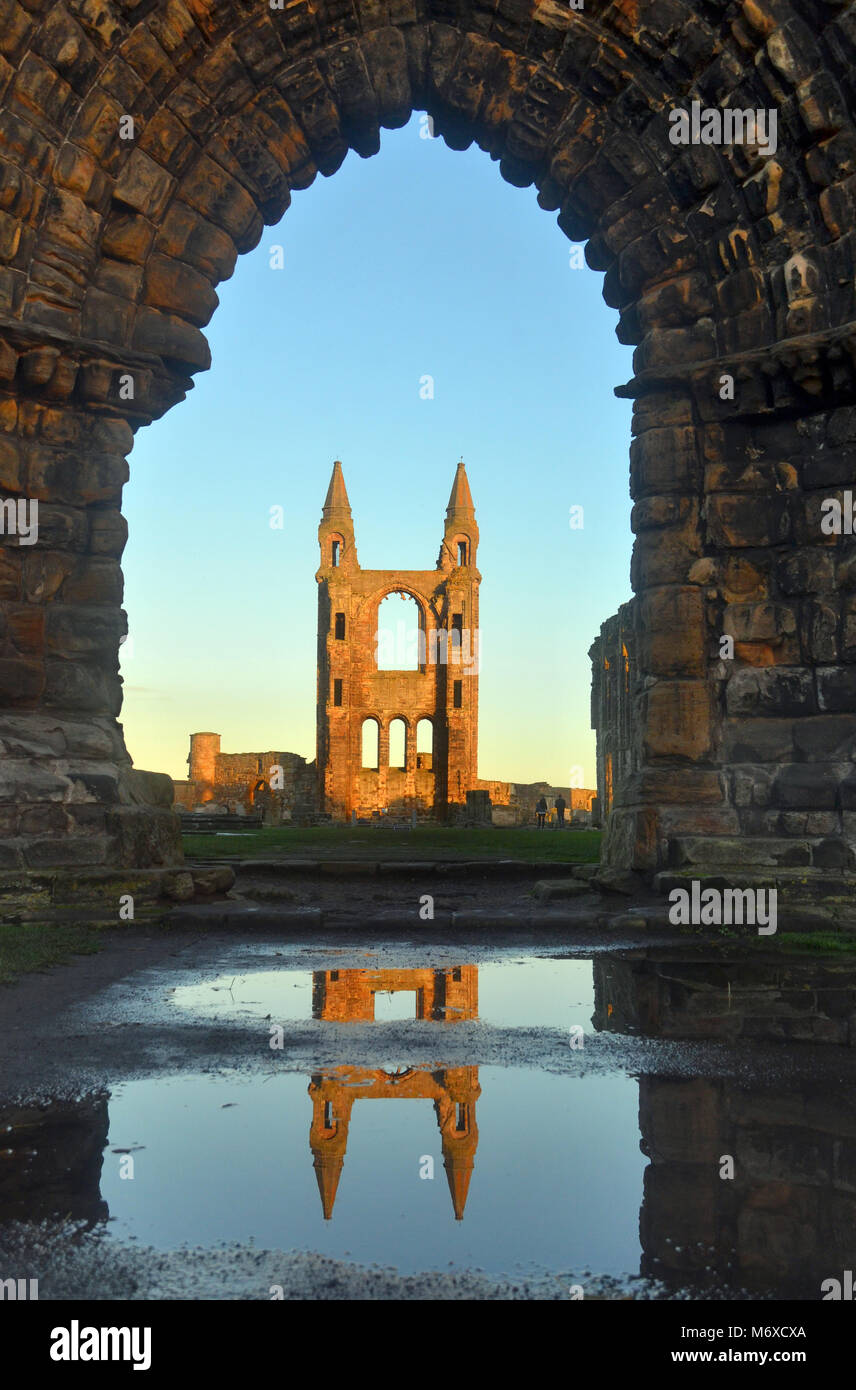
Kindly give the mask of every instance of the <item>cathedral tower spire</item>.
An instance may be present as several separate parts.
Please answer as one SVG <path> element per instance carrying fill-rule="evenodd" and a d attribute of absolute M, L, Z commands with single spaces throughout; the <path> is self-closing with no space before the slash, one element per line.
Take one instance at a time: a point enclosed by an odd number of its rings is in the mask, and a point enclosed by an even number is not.
<path fill-rule="evenodd" d="M 321 551 L 321 569 L 338 568 L 342 565 L 349 567 L 356 563 L 356 550 L 352 514 L 344 479 L 341 462 L 337 460 L 334 465 L 323 508 L 318 534 Z"/>
<path fill-rule="evenodd" d="M 464 462 L 461 458 L 457 466 L 446 512 L 443 542 L 437 568 L 475 567 L 479 533 L 475 517 L 475 509 Z"/>

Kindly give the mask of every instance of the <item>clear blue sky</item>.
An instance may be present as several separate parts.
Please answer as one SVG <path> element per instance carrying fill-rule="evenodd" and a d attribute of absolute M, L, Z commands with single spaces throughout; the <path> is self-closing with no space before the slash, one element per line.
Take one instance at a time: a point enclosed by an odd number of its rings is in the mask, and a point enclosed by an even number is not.
<path fill-rule="evenodd" d="M 433 568 L 456 462 L 465 459 L 481 535 L 480 776 L 567 785 L 572 764 L 584 768 L 584 785 L 594 786 L 594 739 L 589 727 L 590 645 L 600 625 L 630 594 L 629 403 L 615 399 L 611 388 L 632 376 L 631 352 L 615 338 L 616 313 L 603 304 L 600 273 L 570 267 L 570 244 L 530 190 L 513 189 L 482 151 L 451 152 L 440 140 L 421 139 L 416 116 L 405 129 L 383 132 L 381 153 L 365 161 L 352 152 L 334 178 L 316 180 L 219 289 L 220 305 L 207 330 L 214 361 L 185 401 L 136 437 L 124 506 L 131 533 L 124 560 L 130 639 L 123 661 L 125 737 L 135 765 L 185 778 L 188 735 L 196 729 L 221 732 L 224 752 L 278 749 L 314 758 L 317 526 L 334 458 L 341 458 L 354 517 L 359 558 L 365 568 Z M 569 528 L 570 507 L 584 507 L 584 528 Z M 270 508 L 284 507 L 284 529 L 270 529 Z M 420 398 L 420 380 L 434 377 L 434 399 Z M 284 269 L 271 268 L 271 247 L 283 247 Z"/>

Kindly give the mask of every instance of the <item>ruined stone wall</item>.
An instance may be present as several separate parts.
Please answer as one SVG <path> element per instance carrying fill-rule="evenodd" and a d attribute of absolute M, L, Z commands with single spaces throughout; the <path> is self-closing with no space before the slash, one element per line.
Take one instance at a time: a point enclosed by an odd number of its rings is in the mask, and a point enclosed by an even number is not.
<path fill-rule="evenodd" d="M 615 805 L 621 803 L 622 793 L 639 764 L 637 743 L 638 717 L 635 712 L 638 696 L 635 662 L 635 605 L 631 600 L 603 624 L 589 654 L 592 663 L 591 726 L 596 732 L 597 793 L 600 819 L 605 825 Z"/>
<path fill-rule="evenodd" d="M 718 1280 L 737 1287 L 788 1287 L 795 1296 L 820 1298 L 822 1282 L 852 1268 L 852 1233 L 856 1219 L 856 1192 L 852 1156 L 856 1127 L 856 1111 L 850 1094 L 818 1095 L 816 1084 L 789 1082 L 759 1094 L 729 1079 L 681 1079 L 642 1075 L 639 1080 L 641 1147 L 651 1160 L 644 1174 L 644 1197 L 640 1215 L 641 1273 L 652 1277 L 693 1276 L 701 1282 Z M 734 1177 L 724 1181 L 720 1172 L 725 1154 L 734 1158 Z"/>
<path fill-rule="evenodd" d="M 641 1076 L 639 1112 L 642 1151 L 649 1156 L 640 1221 L 643 1274 L 746 1286 L 790 1286 L 795 1296 L 820 1297 L 820 1282 L 851 1268 L 856 1201 L 856 1107 L 851 1090 L 832 1081 L 834 1068 L 824 1080 L 748 1084 L 745 1080 Z M 595 1029 L 644 1038 L 807 1043 L 850 1048 L 856 1047 L 856 970 L 851 959 L 724 957 L 720 947 L 708 957 L 653 948 L 644 958 L 636 952 L 599 955 L 594 962 Z M 723 1157 L 733 1159 L 732 1176 L 723 1175 Z M 799 1292 L 801 1280 L 814 1287 Z"/>
<path fill-rule="evenodd" d="M 531 824 L 535 821 L 536 805 L 542 796 L 546 798 L 549 810 L 553 808 L 556 799 L 560 794 L 566 802 L 565 821 L 569 824 L 575 817 L 589 821 L 593 798 L 596 794 L 593 789 L 571 788 L 561 788 L 542 782 L 530 784 L 524 784 L 478 779 L 476 787 L 489 793 L 493 808 L 493 824 L 500 826 L 509 826 Z"/>
<path fill-rule="evenodd" d="M 459 463 L 449 502 L 437 566 L 434 570 L 363 570 L 359 564 L 350 506 L 339 461 L 335 465 L 319 526 L 317 712 L 317 757 L 323 810 L 339 821 L 385 814 L 445 819 L 449 806 L 463 806 L 477 781 L 478 741 L 478 594 L 481 576 L 475 564 L 479 533 L 464 466 Z M 419 609 L 419 647 L 414 670 L 382 670 L 378 663 L 378 611 L 383 599 L 398 592 L 414 599 Z M 390 767 L 390 725 L 399 718 L 405 725 L 405 765 Z M 369 720 L 377 726 L 377 767 L 363 767 L 363 725 Z M 417 754 L 417 726 L 426 719 L 434 729 L 431 758 Z"/>
<path fill-rule="evenodd" d="M 203 331 L 217 305 L 216 287 L 318 174 L 333 175 L 350 151 L 377 153 L 382 132 L 424 109 L 451 149 L 477 142 L 514 186 L 531 188 L 602 280 L 621 342 L 634 345 L 633 379 L 618 389 L 634 402 L 630 464 L 634 549 L 630 579 L 638 602 L 636 767 L 615 798 L 606 839 L 607 859 L 654 875 L 665 866 L 762 863 L 786 839 L 820 885 L 829 865 L 856 865 L 856 668 L 853 528 L 824 533 L 821 508 L 853 488 L 856 454 L 855 27 L 852 3 L 586 0 L 585 11 L 549 4 L 380 7 L 365 0 L 274 8 L 231 1 L 1 0 L 0 31 L 0 487 L 5 498 L 40 502 L 38 543 L 24 549 L 7 533 L 0 544 L 0 865 L 5 869 L 163 863 L 179 855 L 176 819 L 130 772 L 121 726 L 123 492 L 134 433 L 179 402 L 212 359 Z M 670 116 L 696 102 L 705 108 L 768 109 L 778 118 L 777 148 L 673 143 Z M 471 739 L 466 719 L 453 716 L 444 734 L 455 773 L 468 774 Z M 324 797 L 348 804 L 336 759 Z M 734 656 L 722 658 L 722 636 L 734 638 Z"/>
<path fill-rule="evenodd" d="M 367 970 L 348 969 L 313 973 L 313 1018 L 337 1021 L 373 1020 L 375 1016 L 375 994 L 386 992 L 414 992 L 414 1018 L 453 1022 L 478 1017 L 478 967 L 471 965 L 443 968 Z"/>
<path fill-rule="evenodd" d="M 185 782 L 173 782 L 176 803 L 189 811 L 203 805 L 210 809 L 221 806 L 233 811 L 262 811 L 267 819 L 278 821 L 297 819 L 314 815 L 318 810 L 318 791 L 316 767 L 299 755 L 283 752 L 229 754 L 216 751 L 202 765 L 202 769 L 210 773 L 208 778 L 191 777 Z M 191 735 L 190 770 L 199 770 L 199 735 Z M 206 735 L 207 740 L 216 739 L 219 750 L 219 735 Z"/>

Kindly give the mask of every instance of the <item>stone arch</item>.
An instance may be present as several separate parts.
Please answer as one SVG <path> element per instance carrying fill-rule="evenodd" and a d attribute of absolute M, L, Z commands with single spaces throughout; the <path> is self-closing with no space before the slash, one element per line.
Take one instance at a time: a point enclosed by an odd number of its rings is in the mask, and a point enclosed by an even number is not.
<path fill-rule="evenodd" d="M 118 643 L 125 629 L 120 561 L 127 531 L 119 509 L 133 432 L 179 402 L 211 357 L 202 331 L 217 305 L 216 286 L 318 174 L 334 174 L 350 147 L 365 157 L 379 149 L 380 128 L 400 126 L 419 108 L 453 149 L 478 142 L 512 184 L 536 187 L 538 200 L 601 273 L 621 341 L 635 345 L 633 381 L 619 389 L 636 402 L 630 455 L 638 635 L 637 769 L 610 821 L 609 861 L 642 869 L 728 860 L 729 846 L 793 835 L 789 862 L 844 867 L 852 863 L 854 795 L 845 724 L 856 703 L 852 542 L 818 537 L 822 495 L 852 481 L 856 433 L 853 130 L 854 6 L 846 4 L 589 0 L 584 13 L 547 1 L 486 10 L 467 0 L 437 17 L 428 0 L 388 11 L 370 4 L 294 3 L 281 11 L 239 0 L 62 0 L 47 8 L 5 0 L 0 48 L 0 489 L 41 503 L 41 539 L 31 554 L 1 545 L 0 739 L 5 747 L 2 861 L 7 868 L 174 862 L 180 850 L 163 780 L 131 771 L 119 724 Z M 674 146 L 668 139 L 668 111 L 692 103 L 777 110 L 779 147 L 768 159 L 746 147 Z M 716 636 L 733 628 L 740 656 L 730 670 L 717 658 Z M 134 138 L 117 134 L 130 115 Z"/>
<path fill-rule="evenodd" d="M 381 744 L 382 722 L 378 716 L 366 715 L 360 723 L 361 771 L 379 771 L 381 767 Z"/>
<path fill-rule="evenodd" d="M 388 750 L 387 765 L 392 771 L 406 769 L 408 760 L 408 743 L 411 736 L 409 722 L 405 716 L 398 714 L 390 716 L 387 733 L 388 739 Z"/>
<path fill-rule="evenodd" d="M 377 646 L 376 661 L 378 671 L 416 671 L 424 667 L 426 655 L 425 601 L 406 589 L 387 587 L 384 593 L 375 600 L 375 614 L 374 627 L 377 634 Z M 381 611 L 390 599 L 399 597 L 406 601 L 394 638 L 387 629 L 381 629 Z M 415 615 L 407 606 L 408 602 L 415 605 Z M 415 616 L 415 629 L 412 623 Z"/>

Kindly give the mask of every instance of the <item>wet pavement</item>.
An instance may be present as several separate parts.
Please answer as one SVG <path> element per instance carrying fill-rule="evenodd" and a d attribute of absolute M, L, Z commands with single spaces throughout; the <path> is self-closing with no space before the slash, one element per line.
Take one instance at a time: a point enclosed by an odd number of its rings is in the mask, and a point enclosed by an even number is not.
<path fill-rule="evenodd" d="M 28 1056 L 0 1080 L 0 1277 L 39 1278 L 42 1297 L 234 1297 L 311 1296 L 568 1298 L 574 1286 L 590 1297 L 818 1298 L 820 1281 L 853 1266 L 856 1249 L 856 972 L 846 961 L 754 959 L 676 947 L 601 950 L 585 955 L 562 948 L 390 942 L 369 948 L 347 940 L 235 943 L 214 936 L 178 947 L 36 1019 L 16 1018 L 17 1047 L 29 1036 Z"/>

